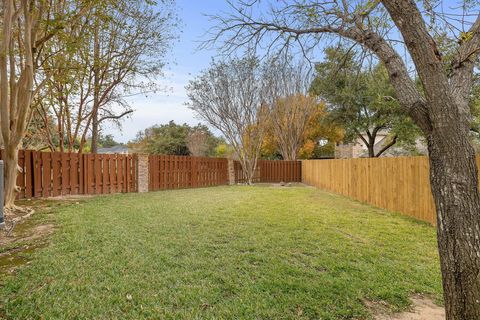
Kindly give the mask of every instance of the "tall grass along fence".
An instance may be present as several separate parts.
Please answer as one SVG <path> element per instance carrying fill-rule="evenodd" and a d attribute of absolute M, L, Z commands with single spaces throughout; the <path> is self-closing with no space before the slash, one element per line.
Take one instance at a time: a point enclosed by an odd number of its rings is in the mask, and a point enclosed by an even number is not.
<path fill-rule="evenodd" d="M 170 189 L 202 187 L 222 185 L 228 184 L 228 160 L 223 158 L 190 157 L 188 156 L 163 156 L 151 155 L 149 158 L 149 191 Z"/>
<path fill-rule="evenodd" d="M 21 188 L 16 197 L 20 199 L 29 198 L 44 198 L 67 195 L 90 194 L 102 194 L 122 192 L 136 192 L 136 159 L 134 155 L 83 154 L 54 152 L 41 152 L 29 150 L 20 150 L 18 163 L 21 170 L 17 177 L 17 185 Z M 0 160 L 3 154 L 0 150 Z"/>
<path fill-rule="evenodd" d="M 302 166 L 300 161 L 289 161 L 267 160 L 258 160 L 257 168 L 254 175 L 253 182 L 265 182 L 269 183 L 288 182 L 301 182 L 302 175 L 301 174 Z M 241 164 L 237 161 L 234 162 L 235 182 L 244 183 L 245 179 Z"/>
<path fill-rule="evenodd" d="M 55 196 L 120 193 L 203 187 L 222 185 L 238 182 L 243 182 L 243 174 L 238 163 L 230 161 L 233 167 L 229 168 L 229 160 L 222 158 L 175 156 L 103 154 L 85 154 L 20 150 L 18 163 L 21 170 L 17 177 L 17 185 L 21 188 L 17 195 L 17 199 L 57 197 Z M 257 182 L 299 182 L 301 178 L 301 162 L 277 161 L 260 161 L 257 171 L 258 175 Z M 0 149 L 0 160 L 3 153 Z M 234 180 L 236 175 L 239 180 Z"/>
<path fill-rule="evenodd" d="M 327 160 L 312 160 L 302 161 L 302 181 L 307 184 L 347 196 L 357 200 L 371 204 L 375 206 L 398 212 L 434 224 L 436 223 L 435 205 L 430 187 L 428 157 L 399 157 L 397 158 L 370 158 Z M 477 164 L 480 164 L 480 157 L 477 157 Z"/>

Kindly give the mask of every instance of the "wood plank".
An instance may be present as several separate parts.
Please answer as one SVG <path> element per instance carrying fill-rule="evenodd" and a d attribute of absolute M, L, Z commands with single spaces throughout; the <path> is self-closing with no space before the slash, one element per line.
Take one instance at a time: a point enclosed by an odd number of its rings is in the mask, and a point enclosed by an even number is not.
<path fill-rule="evenodd" d="M 69 172 L 70 170 L 70 194 L 74 195 L 79 193 L 79 171 L 78 167 L 79 163 L 78 158 L 78 154 L 76 153 L 69 153 L 70 163 Z"/>
<path fill-rule="evenodd" d="M 52 152 L 52 180 L 53 178 L 52 185 L 52 195 L 55 196 L 59 196 L 61 193 L 61 189 L 60 185 L 61 181 L 61 158 L 59 153 L 57 152 Z"/>
<path fill-rule="evenodd" d="M 21 171 L 17 173 L 17 180 L 16 184 L 20 189 L 20 190 L 16 195 L 17 199 L 24 199 L 25 197 L 25 151 L 23 150 L 19 150 L 18 153 L 18 165 L 21 169 L 20 168 Z"/>
<path fill-rule="evenodd" d="M 109 161 L 109 177 L 110 193 L 116 193 L 117 174 L 116 171 L 116 155 L 112 154 L 113 155 L 108 155 Z"/>
<path fill-rule="evenodd" d="M 108 155 L 103 154 L 102 156 L 101 154 L 102 164 L 102 194 L 106 194 L 109 193 L 109 162 Z"/>
<path fill-rule="evenodd" d="M 26 187 L 25 194 L 26 198 L 32 198 L 34 194 L 33 195 L 34 190 L 33 181 L 33 166 L 32 151 L 30 150 L 25 150 L 25 184 L 26 182 L 25 189 Z"/>
<path fill-rule="evenodd" d="M 94 183 L 95 187 L 95 194 L 101 194 L 103 185 L 102 184 L 102 180 L 103 176 L 102 171 L 102 156 L 97 154 L 94 154 L 94 173 L 95 179 Z"/>
<path fill-rule="evenodd" d="M 41 156 L 42 168 L 41 172 L 42 176 L 42 197 L 47 199 L 50 195 L 51 184 L 52 180 L 51 175 L 51 154 L 46 152 L 40 152 Z"/>
<path fill-rule="evenodd" d="M 125 172 L 126 170 L 125 176 L 126 182 L 125 180 L 126 188 L 126 192 L 132 192 L 131 184 L 132 166 L 132 157 L 133 156 L 129 155 L 126 157 Z"/>

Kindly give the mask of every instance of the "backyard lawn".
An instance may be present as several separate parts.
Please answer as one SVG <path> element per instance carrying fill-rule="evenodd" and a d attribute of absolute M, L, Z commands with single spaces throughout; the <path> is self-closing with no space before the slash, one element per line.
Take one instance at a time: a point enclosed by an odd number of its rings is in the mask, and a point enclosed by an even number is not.
<path fill-rule="evenodd" d="M 367 302 L 385 301 L 393 311 L 407 308 L 412 295 L 421 293 L 441 303 L 441 283 L 434 228 L 426 224 L 308 187 L 235 186 L 155 192 L 146 194 L 125 194 L 92 198 L 58 209 L 54 216 L 56 229 L 47 246 L 34 252 L 29 263 L 18 269 L 15 276 L 0 275 L 0 315 L 10 319 L 309 319 L 371 319 Z"/>

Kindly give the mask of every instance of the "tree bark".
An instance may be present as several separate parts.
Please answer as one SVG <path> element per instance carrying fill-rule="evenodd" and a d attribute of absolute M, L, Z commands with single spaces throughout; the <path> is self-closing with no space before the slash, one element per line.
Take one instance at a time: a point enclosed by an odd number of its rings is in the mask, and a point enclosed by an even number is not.
<path fill-rule="evenodd" d="M 18 165 L 18 147 L 14 147 L 6 144 L 4 152 L 4 161 L 5 165 L 4 170 L 4 187 L 4 207 L 8 209 L 14 207 L 14 203 L 16 196 L 17 187 L 16 185 Z"/>
<path fill-rule="evenodd" d="M 374 129 L 372 134 L 369 130 L 367 130 L 365 131 L 367 135 L 367 138 L 364 137 L 362 133 L 358 132 L 357 133 L 358 136 L 363 142 L 367 148 L 369 158 L 373 158 L 376 157 L 374 147 L 375 147 L 376 133 L 379 130 L 375 129 Z"/>
<path fill-rule="evenodd" d="M 100 57 L 100 44 L 98 30 L 98 25 L 94 32 L 94 92 L 92 112 L 92 126 L 91 149 L 91 153 L 97 154 L 98 148 L 99 121 L 98 113 L 99 109 L 100 81 L 99 69 Z"/>
<path fill-rule="evenodd" d="M 430 176 L 432 192 L 435 200 L 437 217 L 437 237 L 442 273 L 446 314 L 446 318 L 450 320 L 461 320 L 480 319 L 480 197 L 478 187 L 478 172 L 474 150 L 468 141 L 467 126 L 460 128 L 451 121 L 445 113 L 435 113 L 436 117 L 432 116 L 437 124 L 433 126 L 433 131 L 428 137 L 428 144 L 430 156 Z"/>
<path fill-rule="evenodd" d="M 253 181 L 257 165 L 257 160 L 248 159 L 240 157 L 240 165 L 241 163 L 244 178 L 247 185 L 253 185 L 255 181 Z"/>
<path fill-rule="evenodd" d="M 398 137 L 399 136 L 395 135 L 390 143 L 389 143 L 382 148 L 382 149 L 374 156 L 379 157 L 386 151 L 394 145 L 396 144 Z"/>
<path fill-rule="evenodd" d="M 98 132 L 99 128 L 98 119 L 98 112 L 96 108 L 93 112 L 92 124 L 92 128 L 91 147 L 91 153 L 92 153 L 96 154 L 98 150 Z"/>
<path fill-rule="evenodd" d="M 374 143 L 369 143 L 368 147 L 367 145 L 368 149 L 368 153 L 370 158 L 376 157 L 375 156 L 374 147 Z"/>
<path fill-rule="evenodd" d="M 384 4 L 401 33 L 414 62 L 425 93 L 426 108 L 431 128 L 422 128 L 427 137 L 429 150 L 431 187 L 436 206 L 437 220 L 437 237 L 442 273 L 447 320 L 463 320 L 480 319 L 480 196 L 478 188 L 478 172 L 474 150 L 469 141 L 469 118 L 465 108 L 468 104 L 468 95 L 472 84 L 473 60 L 465 59 L 465 66 L 455 66 L 460 76 L 449 80 L 444 68 L 442 57 L 434 40 L 429 33 L 420 11 L 413 1 L 403 1 L 383 0 Z M 476 49 L 480 43 L 478 18 L 476 23 L 472 26 L 472 38 L 465 44 Z M 422 124 L 421 119 L 412 115 L 417 124 Z M 462 44 L 458 52 L 463 52 L 465 48 Z M 459 91 L 451 88 L 465 88 Z"/>

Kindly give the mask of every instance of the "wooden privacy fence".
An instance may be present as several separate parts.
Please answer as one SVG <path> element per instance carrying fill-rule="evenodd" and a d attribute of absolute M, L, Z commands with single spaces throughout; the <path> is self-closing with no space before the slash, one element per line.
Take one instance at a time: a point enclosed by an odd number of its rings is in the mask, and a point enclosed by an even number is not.
<path fill-rule="evenodd" d="M 31 198 L 45 198 L 66 195 L 89 194 L 101 194 L 123 192 L 136 192 L 136 171 L 135 156 L 131 155 L 84 154 L 53 152 L 41 152 L 29 150 L 19 150 L 19 166 L 21 170 L 17 177 L 17 184 L 20 188 L 20 192 L 16 195 L 18 199 Z M 0 150 L 0 160 L 2 155 Z"/>
<path fill-rule="evenodd" d="M 202 187 L 222 185 L 228 184 L 228 160 L 223 158 L 189 157 L 191 156 L 167 156 L 149 155 L 149 191 L 170 189 Z"/>
<path fill-rule="evenodd" d="M 236 183 L 245 183 L 246 181 L 243 170 L 242 166 L 239 161 L 234 161 L 234 179 Z M 260 182 L 260 171 L 258 163 L 257 166 L 256 170 L 254 174 L 253 181 L 255 183 Z"/>
<path fill-rule="evenodd" d="M 268 160 L 259 160 L 257 165 L 257 169 L 254 176 L 253 182 L 267 182 L 271 183 L 278 182 L 301 182 L 301 174 L 302 166 L 300 161 L 290 161 Z M 239 161 L 234 161 L 235 181 L 237 182 L 244 183 L 245 180 L 242 168 Z"/>
<path fill-rule="evenodd" d="M 341 194 L 372 205 L 394 211 L 425 221 L 435 224 L 436 220 L 435 207 L 430 187 L 429 172 L 429 163 L 427 157 L 400 157 L 396 158 L 370 158 L 327 160 L 310 160 L 302 161 L 302 181 L 307 184 Z M 477 157 L 477 164 L 480 164 L 480 157 Z"/>
<path fill-rule="evenodd" d="M 234 175 L 230 177 L 229 160 L 222 158 L 217 158 L 178 156 L 103 154 L 85 154 L 20 150 L 18 163 L 21 170 L 17 177 L 17 181 L 20 191 L 17 195 L 17 199 L 34 198 L 44 198 L 69 195 L 122 193 L 130 192 L 215 186 L 244 181 L 243 172 L 239 163 L 235 161 L 230 162 L 233 166 Z M 259 161 L 255 182 L 301 182 L 301 163 L 296 161 Z M 233 176 L 237 177 L 235 181 L 229 181 Z M 0 160 L 3 154 L 0 149 Z"/>
<path fill-rule="evenodd" d="M 136 155 L 108 154 L 83 154 L 84 190 L 84 194 L 128 193 L 137 191 L 137 162 Z"/>

